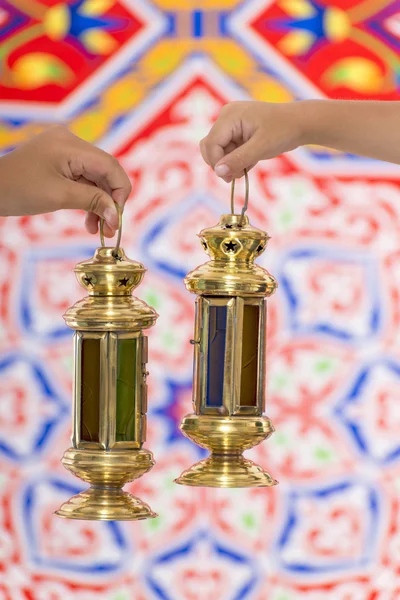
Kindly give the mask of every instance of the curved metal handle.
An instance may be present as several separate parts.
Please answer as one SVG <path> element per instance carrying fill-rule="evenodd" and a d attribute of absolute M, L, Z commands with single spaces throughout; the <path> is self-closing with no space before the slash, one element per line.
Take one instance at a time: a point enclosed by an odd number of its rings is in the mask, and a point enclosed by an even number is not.
<path fill-rule="evenodd" d="M 244 169 L 245 181 L 245 202 L 243 208 L 241 212 L 242 221 L 243 221 L 244 215 L 248 208 L 249 192 L 249 181 L 247 169 Z M 235 178 L 234 180 L 233 178 L 231 185 L 231 214 L 235 215 L 234 204 Z"/>

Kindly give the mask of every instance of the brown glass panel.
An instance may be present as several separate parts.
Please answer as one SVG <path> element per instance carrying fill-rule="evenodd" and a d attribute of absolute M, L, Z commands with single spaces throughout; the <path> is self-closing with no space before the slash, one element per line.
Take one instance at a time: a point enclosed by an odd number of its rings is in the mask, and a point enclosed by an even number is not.
<path fill-rule="evenodd" d="M 82 367 L 81 380 L 81 440 L 91 442 L 99 442 L 100 394 L 100 339 L 83 339 L 81 350 L 81 363 Z"/>
<path fill-rule="evenodd" d="M 259 324 L 259 306 L 249 305 L 244 305 L 243 326 L 242 349 L 241 379 L 240 406 L 257 406 L 258 360 Z"/>
<path fill-rule="evenodd" d="M 117 394 L 116 417 L 116 441 L 135 441 L 136 391 L 136 371 L 137 339 L 119 339 L 117 347 Z"/>

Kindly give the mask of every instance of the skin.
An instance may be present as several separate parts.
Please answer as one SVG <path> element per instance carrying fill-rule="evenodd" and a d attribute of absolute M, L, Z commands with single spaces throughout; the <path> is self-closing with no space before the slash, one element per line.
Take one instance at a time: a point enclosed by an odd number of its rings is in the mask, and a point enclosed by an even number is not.
<path fill-rule="evenodd" d="M 348 101 L 312 100 L 278 104 L 252 101 L 246 102 L 233 102 L 224 106 L 218 118 L 208 134 L 200 143 L 200 148 L 203 158 L 214 170 L 217 175 L 228 182 L 243 175 L 243 168 L 250 169 L 261 160 L 272 158 L 307 144 L 317 145 L 393 163 L 400 164 L 400 102 Z"/>
<path fill-rule="evenodd" d="M 69 130 L 62 126 L 55 126 L 36 136 L 13 151 L 0 158 L 0 179 L 1 183 L 0 216 L 9 216 L 32 215 L 56 211 L 62 209 L 81 209 L 87 211 L 85 226 L 90 234 L 98 233 L 99 217 L 105 220 L 104 234 L 111 238 L 118 227 L 118 215 L 115 202 L 123 209 L 125 203 L 131 191 L 131 186 L 128 176 L 115 158 L 72 134 Z"/>

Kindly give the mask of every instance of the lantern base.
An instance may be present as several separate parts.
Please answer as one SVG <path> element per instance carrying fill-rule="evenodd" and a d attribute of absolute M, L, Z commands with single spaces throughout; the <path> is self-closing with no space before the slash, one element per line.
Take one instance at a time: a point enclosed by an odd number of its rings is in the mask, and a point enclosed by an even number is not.
<path fill-rule="evenodd" d="M 182 485 L 231 488 L 242 487 L 268 487 L 278 484 L 273 478 L 258 465 L 242 456 L 242 452 L 255 446 L 270 436 L 274 430 L 272 423 L 267 417 L 244 417 L 240 416 L 224 417 L 194 414 L 186 416 L 183 420 L 181 426 L 182 433 L 197 444 L 212 451 L 211 456 L 195 464 L 174 481 Z"/>
<path fill-rule="evenodd" d="M 230 488 L 253 487 L 270 487 L 279 483 L 258 465 L 240 455 L 213 455 L 197 463 L 183 473 L 175 482 L 182 485 L 206 487 Z"/>
<path fill-rule="evenodd" d="M 157 517 L 148 505 L 129 493 L 123 491 L 122 487 L 127 483 L 136 479 L 151 469 L 154 464 L 152 453 L 146 449 L 133 449 L 113 448 L 109 450 L 103 450 L 90 443 L 81 448 L 71 448 L 65 452 L 62 462 L 64 467 L 91 485 L 89 489 L 75 496 L 65 503 L 55 514 L 63 518 L 91 520 L 136 520 Z"/>
<path fill-rule="evenodd" d="M 149 506 L 134 496 L 120 489 L 114 489 L 96 488 L 92 487 L 87 490 L 71 498 L 68 502 L 64 503 L 61 507 L 55 514 L 60 517 L 71 519 L 94 520 L 139 520 L 157 517 L 157 514 L 153 512 Z"/>

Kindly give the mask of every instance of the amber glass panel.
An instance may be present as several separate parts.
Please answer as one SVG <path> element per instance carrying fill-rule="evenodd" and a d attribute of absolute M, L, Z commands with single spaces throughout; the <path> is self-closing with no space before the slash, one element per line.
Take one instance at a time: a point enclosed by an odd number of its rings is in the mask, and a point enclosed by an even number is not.
<path fill-rule="evenodd" d="M 257 406 L 258 359 L 259 325 L 259 306 L 244 305 L 243 325 L 242 348 L 241 381 L 240 402 L 240 406 Z"/>
<path fill-rule="evenodd" d="M 116 416 L 116 441 L 135 441 L 135 425 L 136 403 L 136 371 L 137 339 L 123 339 L 117 341 L 117 383 Z"/>
<path fill-rule="evenodd" d="M 81 440 L 91 442 L 99 442 L 100 390 L 100 339 L 83 339 L 81 350 L 81 366 L 82 370 L 81 377 Z"/>
<path fill-rule="evenodd" d="M 209 306 L 209 328 L 208 349 L 206 406 L 218 407 L 223 405 L 223 389 L 225 361 L 226 328 L 227 322 L 227 306 Z"/>

